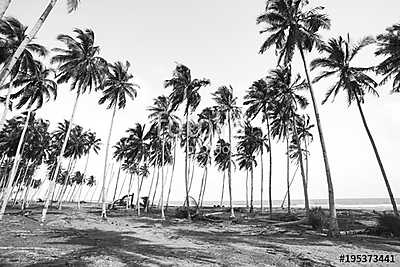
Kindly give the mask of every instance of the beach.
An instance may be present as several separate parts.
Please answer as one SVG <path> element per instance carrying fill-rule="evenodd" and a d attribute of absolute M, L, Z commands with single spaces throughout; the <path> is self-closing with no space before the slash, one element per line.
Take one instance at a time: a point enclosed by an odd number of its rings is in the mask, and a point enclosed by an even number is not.
<path fill-rule="evenodd" d="M 338 210 L 338 216 L 341 229 L 347 230 L 347 234 L 339 238 L 328 238 L 325 233 L 317 231 L 306 225 L 276 227 L 271 225 L 277 222 L 258 210 L 255 215 L 250 215 L 237 209 L 235 220 L 228 220 L 229 211 L 221 213 L 221 209 L 209 208 L 204 212 L 215 213 L 214 220 L 194 220 L 190 222 L 184 219 L 174 218 L 175 208 L 169 207 L 166 221 L 160 220 L 156 210 L 138 217 L 134 210 L 114 210 L 109 213 L 107 220 L 101 220 L 100 215 L 101 211 L 98 206 L 85 204 L 81 210 L 74 209 L 71 203 L 63 211 L 53 210 L 49 211 L 47 223 L 41 224 L 39 220 L 41 211 L 39 205 L 22 214 L 13 209 L 0 223 L 0 266 L 7 266 L 344 266 L 339 261 L 340 255 L 394 255 L 395 261 L 400 262 L 400 240 L 352 233 L 375 224 L 373 212 L 365 210 Z M 364 263 L 363 266 L 390 266 L 390 263 Z M 274 217 L 278 218 L 287 211 L 277 208 L 274 211 Z M 299 208 L 292 211 L 300 217 L 304 213 Z M 349 263 L 345 266 L 355 266 Z"/>

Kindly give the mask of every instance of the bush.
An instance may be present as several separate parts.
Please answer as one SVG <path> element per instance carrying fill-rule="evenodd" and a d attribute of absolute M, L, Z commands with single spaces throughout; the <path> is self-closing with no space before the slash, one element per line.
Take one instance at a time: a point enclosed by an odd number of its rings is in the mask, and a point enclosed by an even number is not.
<path fill-rule="evenodd" d="M 400 237 L 400 217 L 390 214 L 380 214 L 377 220 L 378 224 L 376 228 L 377 228 L 377 232 L 386 235 L 391 235 L 396 237 Z"/>
<path fill-rule="evenodd" d="M 312 226 L 314 230 L 321 230 L 325 227 L 326 227 L 328 221 L 328 217 L 321 207 L 315 207 L 310 210 L 309 217 L 309 222 L 311 226 Z"/>

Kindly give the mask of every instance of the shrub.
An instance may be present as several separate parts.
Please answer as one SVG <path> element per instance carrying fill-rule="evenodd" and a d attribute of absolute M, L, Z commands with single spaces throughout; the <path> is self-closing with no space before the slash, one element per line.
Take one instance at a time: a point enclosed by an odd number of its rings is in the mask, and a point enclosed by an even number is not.
<path fill-rule="evenodd" d="M 314 230 L 321 230 L 327 225 L 328 217 L 321 207 L 314 207 L 316 208 L 312 208 L 309 213 L 309 222 L 311 226 L 312 226 Z"/>
<path fill-rule="evenodd" d="M 377 228 L 377 232 L 388 235 L 392 235 L 396 237 L 400 237 L 400 217 L 392 214 L 380 214 L 377 220 L 378 223 Z"/>

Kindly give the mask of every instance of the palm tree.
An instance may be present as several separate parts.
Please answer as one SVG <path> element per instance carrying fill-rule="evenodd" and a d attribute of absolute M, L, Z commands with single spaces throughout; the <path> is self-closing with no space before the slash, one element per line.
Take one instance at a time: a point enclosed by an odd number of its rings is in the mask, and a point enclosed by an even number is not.
<path fill-rule="evenodd" d="M 377 66 L 376 71 L 379 74 L 384 75 L 384 78 L 380 84 L 384 84 L 393 78 L 393 82 L 392 87 L 393 87 L 392 92 L 400 92 L 400 54 L 399 50 L 400 42 L 400 24 L 396 24 L 386 29 L 386 32 L 377 36 L 377 42 L 378 48 L 375 53 L 378 56 L 383 56 L 386 58 Z"/>
<path fill-rule="evenodd" d="M 11 69 L 9 83 L 4 86 L 7 87 L 7 92 L 4 103 L 4 110 L 0 122 L 0 130 L 3 128 L 9 109 L 12 90 L 12 82 L 19 73 L 23 73 L 34 72 L 37 64 L 34 59 L 34 54 L 44 58 L 48 53 L 47 49 L 41 45 L 36 43 L 31 43 L 23 50 Z M 0 36 L 0 41 L 2 44 L 2 55 L 0 59 L 0 64 L 4 62 L 6 64 L 10 61 L 10 57 L 22 42 L 25 37 L 25 34 L 27 27 L 16 19 L 11 17 L 0 20 Z M 4 82 L 0 83 L 2 86 L 6 80 L 4 78 Z"/>
<path fill-rule="evenodd" d="M 28 34 L 24 36 L 18 47 L 10 58 L 10 59 L 3 68 L 0 74 L 0 88 L 4 84 L 7 78 L 10 74 L 18 60 L 19 60 L 21 56 L 30 44 L 42 26 L 53 8 L 56 4 L 58 0 L 50 0 L 50 1 L 46 8 L 36 23 Z M 80 0 L 67 0 L 68 12 L 70 13 L 76 9 Z"/>
<path fill-rule="evenodd" d="M 240 108 L 236 105 L 237 98 L 233 96 L 233 90 L 232 86 L 226 87 L 227 86 L 222 86 L 217 89 L 217 91 L 213 94 L 213 98 L 217 105 L 216 105 L 215 109 L 217 110 L 220 124 L 224 125 L 227 120 L 228 127 L 229 141 L 230 146 L 232 145 L 232 123 L 236 124 L 236 122 L 241 116 L 241 112 Z M 230 208 L 231 212 L 230 217 L 233 218 L 235 217 L 233 208 L 232 199 L 231 173 L 232 152 L 232 148 L 230 147 L 229 152 L 228 179 L 228 184 L 230 203 Z"/>
<path fill-rule="evenodd" d="M 49 78 L 52 72 L 45 68 L 40 62 L 36 62 L 36 70 L 34 70 L 25 74 L 20 74 L 14 82 L 15 85 L 22 88 L 11 97 L 14 98 L 18 98 L 17 109 L 19 109 L 25 106 L 28 110 L 23 130 L 20 137 L 17 149 L 15 153 L 14 160 L 9 179 L 10 182 L 8 186 L 6 194 L 4 198 L 0 212 L 0 220 L 1 220 L 6 208 L 7 203 L 11 193 L 11 186 L 14 181 L 21 157 L 21 151 L 30 120 L 32 110 L 42 108 L 43 103 L 56 98 L 57 94 L 57 84 Z"/>
<path fill-rule="evenodd" d="M 353 44 L 350 40 L 348 35 L 346 39 L 339 37 L 335 39 L 330 39 L 328 43 L 320 48 L 327 56 L 315 59 L 311 63 L 312 70 L 319 67 L 325 70 L 315 78 L 315 82 L 334 75 L 338 78 L 327 93 L 325 98 L 322 103 L 325 103 L 331 96 L 335 97 L 341 89 L 345 91 L 347 97 L 347 101 L 350 106 L 354 100 L 356 103 L 364 126 L 372 146 L 386 186 L 392 205 L 395 215 L 399 215 L 395 199 L 392 192 L 384 167 L 374 140 L 368 126 L 362 107 L 367 93 L 378 94 L 374 88 L 378 85 L 371 77 L 366 74 L 368 68 L 352 67 L 352 62 L 360 50 L 375 41 L 370 37 L 363 38 L 360 42 Z"/>
<path fill-rule="evenodd" d="M 2 19 L 3 18 L 4 14 L 8 8 L 10 4 L 11 0 L 2 0 L 4 1 L 0 1 L 0 19 Z"/>
<path fill-rule="evenodd" d="M 272 150 L 270 128 L 270 121 L 271 112 L 273 109 L 274 103 L 275 91 L 267 85 L 266 79 L 261 79 L 254 82 L 247 92 L 244 98 L 244 105 L 248 106 L 245 114 L 248 119 L 254 120 L 260 112 L 262 116 L 262 122 L 266 121 L 267 129 L 267 136 L 269 152 L 269 212 L 272 216 Z M 263 189 L 263 184 L 261 186 Z"/>
<path fill-rule="evenodd" d="M 53 192 L 55 184 L 55 177 L 57 176 L 60 169 L 62 157 L 66 148 L 80 95 L 88 91 L 90 92 L 92 88 L 96 88 L 102 82 L 104 70 L 107 64 L 105 60 L 98 56 L 100 50 L 99 46 L 95 46 L 95 36 L 93 31 L 89 29 L 84 30 L 75 29 L 76 38 L 63 34 L 60 35 L 56 38 L 68 48 L 56 48 L 52 50 L 57 53 L 51 60 L 52 63 L 59 63 L 57 83 L 64 83 L 71 82 L 70 90 L 76 90 L 76 96 L 75 101 L 70 119 L 70 124 L 67 131 L 59 154 L 57 160 L 56 166 L 53 173 L 53 178 L 48 191 L 49 193 L 46 197 L 46 201 L 44 206 L 41 220 L 44 222 L 46 219 L 46 215 L 50 202 L 50 197 Z"/>
<path fill-rule="evenodd" d="M 231 165 L 235 166 L 235 164 L 231 157 L 228 156 L 231 155 L 231 145 L 224 140 L 220 138 L 217 142 L 216 144 L 216 148 L 214 150 L 214 162 L 217 167 L 218 170 L 224 172 L 223 178 L 222 189 L 220 206 L 222 206 L 223 202 L 224 187 L 225 181 L 225 175 L 226 171 Z"/>
<path fill-rule="evenodd" d="M 199 92 L 198 92 L 201 88 L 209 85 L 210 81 L 206 79 L 198 79 L 192 78 L 190 69 L 184 65 L 178 64 L 174 70 L 172 79 L 166 80 L 164 84 L 165 88 L 172 87 L 172 91 L 169 97 L 171 101 L 171 109 L 176 111 L 179 106 L 185 101 L 186 101 L 184 112 L 185 116 L 186 130 L 186 136 L 189 136 L 189 114 L 195 110 L 199 104 L 201 99 Z M 185 149 L 185 177 L 186 201 L 187 217 L 190 221 L 189 199 L 188 176 L 189 176 L 188 171 L 189 166 L 188 162 L 189 154 L 189 150 L 188 137 L 187 139 Z"/>
<path fill-rule="evenodd" d="M 127 101 L 127 96 L 132 100 L 136 97 L 139 86 L 135 84 L 130 81 L 134 76 L 129 73 L 130 63 L 127 61 L 125 64 L 118 62 L 110 66 L 110 71 L 104 81 L 100 86 L 104 89 L 103 93 L 103 97 L 99 99 L 99 104 L 104 104 L 105 102 L 109 102 L 107 109 L 113 109 L 109 132 L 107 141 L 103 174 L 102 199 L 103 204 L 102 207 L 102 218 L 105 219 L 106 217 L 106 203 L 105 186 L 109 147 L 112 131 L 113 124 L 117 108 L 121 109 L 125 108 Z"/>
<path fill-rule="evenodd" d="M 329 208 L 330 212 L 329 231 L 329 235 L 337 235 L 339 230 L 336 215 L 334 192 L 330 170 L 325 142 L 319 113 L 311 82 L 304 51 L 312 51 L 314 46 L 320 46 L 321 42 L 318 32 L 322 29 L 330 29 L 330 20 L 326 14 L 321 13 L 322 7 L 313 8 L 306 10 L 308 1 L 304 0 L 268 0 L 266 7 L 265 12 L 257 18 L 257 24 L 264 23 L 268 26 L 260 33 L 267 33 L 268 37 L 260 49 L 260 53 L 264 53 L 269 47 L 274 46 L 279 54 L 278 65 L 283 61 L 285 65 L 290 63 L 297 47 L 301 56 L 315 115 L 321 146 L 325 167 L 328 188 Z"/>

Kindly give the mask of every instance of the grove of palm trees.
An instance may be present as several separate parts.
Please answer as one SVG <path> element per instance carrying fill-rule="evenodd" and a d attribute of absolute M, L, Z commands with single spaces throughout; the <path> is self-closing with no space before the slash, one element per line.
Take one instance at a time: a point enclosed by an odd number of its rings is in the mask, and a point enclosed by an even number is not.
<path fill-rule="evenodd" d="M 357 0 L 353 3 L 299 0 L 235 1 L 155 1 L 143 3 L 139 1 L 121 1 L 114 6 L 106 1 L 54 0 L 29 2 L 22 0 L 0 1 L 0 265 L 11 266 L 137 266 L 195 266 L 336 266 L 367 263 L 379 266 L 396 266 L 400 260 L 399 171 L 396 162 L 398 122 L 396 115 L 400 84 L 400 22 L 394 11 L 400 5 L 393 0 L 378 7 L 376 2 Z M 371 27 L 374 8 L 388 13 Z"/>

